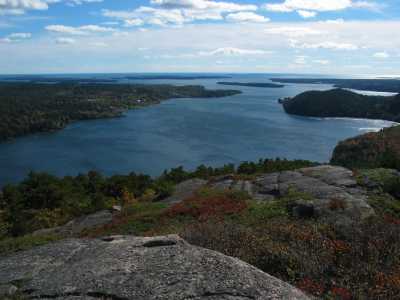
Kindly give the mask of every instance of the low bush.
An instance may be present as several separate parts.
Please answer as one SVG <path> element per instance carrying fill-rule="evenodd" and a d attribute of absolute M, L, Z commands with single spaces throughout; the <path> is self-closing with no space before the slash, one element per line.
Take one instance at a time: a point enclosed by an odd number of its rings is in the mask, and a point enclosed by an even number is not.
<path fill-rule="evenodd" d="M 361 185 L 365 185 L 366 182 L 370 181 L 376 184 L 380 188 L 382 192 L 387 193 L 399 199 L 400 199 L 400 178 L 399 174 L 395 171 L 391 169 L 378 168 L 376 169 L 364 169 L 356 171 L 358 181 Z"/>
<path fill-rule="evenodd" d="M 394 198 L 389 195 L 385 195 L 372 193 L 368 195 L 368 202 L 380 215 L 389 216 L 393 218 L 400 219 L 400 200 Z"/>
<path fill-rule="evenodd" d="M 400 224 L 387 223 L 379 218 L 370 220 L 358 227 L 350 228 L 345 232 L 334 226 L 313 222 L 295 220 L 284 218 L 275 218 L 255 226 L 249 227 L 225 221 L 199 223 L 188 227 L 183 231 L 182 236 L 193 244 L 215 250 L 231 256 L 237 257 L 285 281 L 292 283 L 310 294 L 327 299 L 398 299 L 400 295 L 400 242 L 398 238 L 400 234 Z"/>

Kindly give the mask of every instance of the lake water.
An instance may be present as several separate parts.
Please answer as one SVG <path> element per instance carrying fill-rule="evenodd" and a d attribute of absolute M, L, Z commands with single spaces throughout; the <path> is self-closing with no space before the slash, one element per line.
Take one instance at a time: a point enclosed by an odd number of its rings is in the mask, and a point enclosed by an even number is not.
<path fill-rule="evenodd" d="M 278 102 L 278 98 L 292 96 L 307 90 L 313 89 L 323 90 L 332 88 L 328 85 L 320 85 L 288 84 L 282 89 L 242 87 L 233 87 L 217 85 L 217 79 L 205 80 L 137 80 L 131 82 L 186 84 L 199 84 L 211 88 L 243 90 L 242 94 L 229 97 L 212 99 L 173 99 L 154 106 L 129 111 L 123 118 L 77 122 L 58 132 L 32 135 L 0 144 L 0 185 L 17 182 L 23 179 L 30 170 L 48 172 L 59 176 L 72 175 L 91 170 L 97 170 L 107 175 L 127 173 L 134 171 L 156 176 L 166 169 L 182 165 L 190 170 L 201 164 L 220 166 L 226 163 L 237 163 L 247 160 L 257 160 L 261 158 L 271 158 L 306 159 L 321 162 L 328 162 L 334 148 L 338 141 L 370 131 L 375 131 L 392 124 L 390 122 L 370 120 L 305 118 L 287 115 Z M 268 82 L 269 75 L 235 75 L 232 81 Z"/>

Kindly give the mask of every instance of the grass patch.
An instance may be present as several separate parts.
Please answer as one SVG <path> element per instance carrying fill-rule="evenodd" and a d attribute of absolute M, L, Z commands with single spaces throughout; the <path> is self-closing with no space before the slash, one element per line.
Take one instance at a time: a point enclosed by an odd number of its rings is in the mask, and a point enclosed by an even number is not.
<path fill-rule="evenodd" d="M 81 236 L 90 237 L 95 237 L 107 235 L 124 234 L 142 235 L 160 225 L 162 221 L 162 215 L 167 206 L 165 204 L 157 202 L 137 202 L 125 207 L 120 215 L 114 218 L 112 222 L 103 226 L 98 227 L 98 228 L 82 232 Z"/>
<path fill-rule="evenodd" d="M 243 224 L 250 225 L 258 225 L 264 223 L 273 218 L 282 217 L 289 217 L 288 210 L 285 203 L 278 200 L 273 200 L 275 201 L 261 202 L 249 201 L 248 209 L 239 216 L 238 221 Z"/>

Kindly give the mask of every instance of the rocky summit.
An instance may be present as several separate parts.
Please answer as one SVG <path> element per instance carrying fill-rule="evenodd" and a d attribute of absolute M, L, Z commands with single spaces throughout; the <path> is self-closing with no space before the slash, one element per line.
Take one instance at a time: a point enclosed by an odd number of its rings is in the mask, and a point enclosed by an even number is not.
<path fill-rule="evenodd" d="M 326 221 L 338 223 L 342 225 L 350 224 L 354 221 L 364 219 L 373 215 L 375 210 L 367 203 L 368 199 L 365 190 L 358 185 L 356 180 L 352 171 L 342 167 L 326 165 L 316 167 L 304 168 L 293 171 L 287 171 L 261 175 L 251 180 L 237 180 L 233 177 L 227 176 L 218 179 L 211 183 L 212 187 L 220 189 L 229 189 L 240 190 L 246 192 L 254 199 L 261 201 L 272 201 L 288 194 L 291 190 L 295 190 L 308 196 L 307 199 L 297 199 L 292 205 L 292 212 L 295 216 L 302 217 L 317 217 L 322 218 Z"/>
<path fill-rule="evenodd" d="M 39 247 L 0 259 L 0 290 L 4 294 L 21 293 L 29 299 L 149 299 L 202 299 L 213 300 L 220 299 L 233 300 L 256 299 L 285 299 L 289 300 L 309 298 L 292 286 L 253 267 L 237 259 L 212 251 L 190 245 L 176 235 L 148 238 L 128 236 L 115 236 L 98 239 L 70 239 Z"/>

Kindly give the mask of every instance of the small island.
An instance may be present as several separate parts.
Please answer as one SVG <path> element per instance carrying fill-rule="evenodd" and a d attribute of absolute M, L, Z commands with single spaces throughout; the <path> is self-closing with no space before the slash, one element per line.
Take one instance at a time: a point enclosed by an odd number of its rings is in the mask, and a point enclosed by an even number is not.
<path fill-rule="evenodd" d="M 321 78 L 271 78 L 270 80 L 274 82 L 284 83 L 305 84 L 332 84 L 335 88 L 352 89 L 366 91 L 388 92 L 393 93 L 400 93 L 400 79 L 343 79 Z"/>
<path fill-rule="evenodd" d="M 342 117 L 372 119 L 377 119 L 400 122 L 400 94 L 393 96 L 368 96 L 341 89 L 335 89 L 326 91 L 308 91 L 300 94 L 292 98 L 280 99 L 279 101 L 283 106 L 285 113 L 303 116 L 314 117 Z"/>
<path fill-rule="evenodd" d="M 282 88 L 285 86 L 281 84 L 267 83 L 253 83 L 249 82 L 245 83 L 237 82 L 219 82 L 217 83 L 221 85 L 238 86 L 254 87 L 265 88 Z"/>
<path fill-rule="evenodd" d="M 177 98 L 206 98 L 231 96 L 242 92 L 235 90 L 207 90 L 202 86 L 192 85 L 188 86 L 129 84 L 84 84 L 68 81 L 63 83 L 45 84 L 28 82 L 20 83 L 0 83 L 0 142 L 16 137 L 39 132 L 47 132 L 62 129 L 72 122 L 82 120 L 119 117 L 129 109 L 155 104 L 168 99 Z"/>

